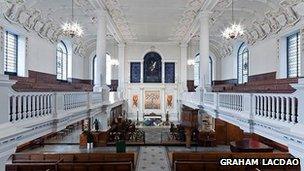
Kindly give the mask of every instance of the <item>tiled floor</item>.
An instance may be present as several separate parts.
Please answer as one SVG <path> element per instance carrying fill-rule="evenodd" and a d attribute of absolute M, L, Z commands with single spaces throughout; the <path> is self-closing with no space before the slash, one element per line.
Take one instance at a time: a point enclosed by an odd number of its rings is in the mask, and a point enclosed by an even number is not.
<path fill-rule="evenodd" d="M 137 171 L 168 171 L 170 170 L 169 159 L 168 161 L 167 153 L 165 147 L 159 146 L 143 146 L 145 147 L 140 147 L 140 150 L 138 164 L 136 168 Z"/>
<path fill-rule="evenodd" d="M 205 152 L 212 151 L 214 152 L 221 151 L 221 152 L 230 151 L 229 146 L 205 147 L 198 147 L 186 148 L 183 146 L 127 146 L 126 149 L 127 152 L 135 152 L 138 154 L 136 171 L 167 171 L 171 170 L 170 165 L 170 154 L 175 151 L 201 151 Z M 76 153 L 83 152 L 81 153 L 94 152 L 116 152 L 116 146 L 100 147 L 94 148 L 90 150 L 85 149 L 80 149 L 78 144 L 79 142 L 79 136 L 81 132 L 81 129 L 77 129 L 64 136 L 54 137 L 46 141 L 47 145 L 33 149 L 29 149 L 22 152 L 39 152 L 54 153 L 58 152 L 65 153 Z M 151 128 L 143 127 L 139 129 L 145 130 L 146 143 L 151 144 L 157 144 L 161 143 L 161 140 L 169 130 L 168 128 Z"/>
<path fill-rule="evenodd" d="M 75 144 L 79 143 L 79 137 L 82 131 L 81 128 L 77 128 L 79 129 L 75 129 L 71 132 L 63 136 L 58 135 L 49 139 L 44 142 L 48 144 L 50 143 L 51 144 L 56 143 L 54 144 L 60 143 L 58 144 L 70 143 Z"/>

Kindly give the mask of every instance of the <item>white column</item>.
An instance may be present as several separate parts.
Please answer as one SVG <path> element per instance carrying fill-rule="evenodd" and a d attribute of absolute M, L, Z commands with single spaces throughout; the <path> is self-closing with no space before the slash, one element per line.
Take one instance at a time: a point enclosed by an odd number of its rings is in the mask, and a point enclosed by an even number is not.
<path fill-rule="evenodd" d="M 94 89 L 94 91 L 101 91 L 105 92 L 103 94 L 105 99 L 109 99 L 108 98 L 109 87 L 106 84 L 106 18 L 105 13 L 104 11 L 100 11 L 100 13 L 98 17 L 97 28 L 97 36 L 96 53 L 97 57 L 96 60 L 97 66 L 95 71 L 96 79 L 96 83 Z"/>
<path fill-rule="evenodd" d="M 208 72 L 209 48 L 209 13 L 207 12 L 202 12 L 199 14 L 200 20 L 200 82 L 199 89 L 198 89 L 201 93 L 201 100 L 203 103 L 203 93 L 206 89 L 208 82 Z"/>
<path fill-rule="evenodd" d="M 8 80 L 8 76 L 6 75 L 4 75 L 4 52 L 3 54 L 4 50 L 4 31 L 3 27 L 0 26 L 0 81 L 3 80 Z"/>
<path fill-rule="evenodd" d="M 188 56 L 187 58 L 188 51 L 187 53 L 188 44 L 181 44 L 180 47 L 181 51 L 180 62 L 180 80 L 181 88 L 181 92 L 186 91 L 187 91 L 187 62 Z"/>
<path fill-rule="evenodd" d="M 119 44 L 118 45 L 118 55 L 119 65 L 118 70 L 119 68 L 118 81 L 118 90 L 120 91 L 124 91 L 125 77 L 124 72 L 125 74 L 125 66 L 124 68 L 125 62 L 125 44 L 123 43 Z"/>

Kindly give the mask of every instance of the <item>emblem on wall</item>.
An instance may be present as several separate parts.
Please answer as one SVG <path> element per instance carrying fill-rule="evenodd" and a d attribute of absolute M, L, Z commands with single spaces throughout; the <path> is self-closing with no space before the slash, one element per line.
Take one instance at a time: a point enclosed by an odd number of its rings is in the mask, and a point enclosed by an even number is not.
<path fill-rule="evenodd" d="M 171 95 L 167 95 L 166 102 L 167 100 L 167 108 L 173 108 L 173 96 Z"/>
<path fill-rule="evenodd" d="M 145 109 L 160 109 L 160 91 L 145 91 Z"/>
<path fill-rule="evenodd" d="M 132 107 L 137 108 L 138 106 L 138 102 L 139 98 L 138 95 L 133 95 L 132 100 Z"/>

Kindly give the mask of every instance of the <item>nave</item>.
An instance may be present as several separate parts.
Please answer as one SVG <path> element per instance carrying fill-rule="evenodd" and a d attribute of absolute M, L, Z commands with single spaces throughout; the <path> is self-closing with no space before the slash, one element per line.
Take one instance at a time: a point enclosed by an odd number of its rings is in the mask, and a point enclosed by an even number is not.
<path fill-rule="evenodd" d="M 99 170 L 120 171 L 149 170 L 195 171 L 232 170 L 304 170 L 304 78 L 304 19 L 304 0 L 55 0 L 0 0 L 0 170 L 17 171 L 95 171 Z"/>

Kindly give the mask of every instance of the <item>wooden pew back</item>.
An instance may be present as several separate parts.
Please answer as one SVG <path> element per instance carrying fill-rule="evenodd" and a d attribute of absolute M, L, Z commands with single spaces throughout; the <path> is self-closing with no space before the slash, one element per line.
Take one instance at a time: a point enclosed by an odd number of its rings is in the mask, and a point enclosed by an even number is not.
<path fill-rule="evenodd" d="M 172 166 L 175 171 L 189 171 L 187 170 L 196 171 L 206 171 L 213 170 L 211 171 L 224 170 L 236 170 L 240 171 L 255 170 L 257 167 L 261 170 L 292 170 L 299 171 L 301 167 L 297 166 L 289 167 L 288 166 L 276 167 L 271 166 L 267 167 L 259 166 L 220 166 L 219 160 L 223 158 L 294 158 L 288 153 L 283 152 L 273 153 L 244 153 L 222 152 L 203 152 L 205 153 L 199 152 L 173 152 L 172 157 Z"/>

